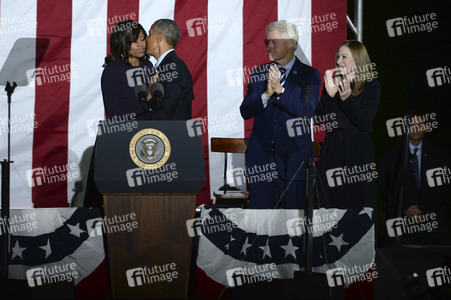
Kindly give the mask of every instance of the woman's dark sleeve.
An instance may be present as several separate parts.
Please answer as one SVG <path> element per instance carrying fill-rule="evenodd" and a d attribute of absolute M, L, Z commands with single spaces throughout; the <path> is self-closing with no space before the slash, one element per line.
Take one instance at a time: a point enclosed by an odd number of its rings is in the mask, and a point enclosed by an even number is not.
<path fill-rule="evenodd" d="M 355 126 L 361 131 L 366 131 L 371 130 L 372 122 L 377 112 L 380 101 L 381 91 L 381 87 L 379 82 L 377 80 L 367 83 L 364 90 L 357 97 L 349 96 L 345 101 L 339 101 L 339 105 L 344 113 L 353 124 Z"/>
<path fill-rule="evenodd" d="M 107 117 L 111 117 L 117 115 L 121 115 L 124 113 L 120 111 L 120 106 L 121 88 L 122 82 L 121 80 L 122 76 L 125 76 L 125 70 L 120 68 L 120 66 L 115 64 L 110 63 L 104 68 L 101 78 L 101 87 L 104 105 L 105 111 Z"/>

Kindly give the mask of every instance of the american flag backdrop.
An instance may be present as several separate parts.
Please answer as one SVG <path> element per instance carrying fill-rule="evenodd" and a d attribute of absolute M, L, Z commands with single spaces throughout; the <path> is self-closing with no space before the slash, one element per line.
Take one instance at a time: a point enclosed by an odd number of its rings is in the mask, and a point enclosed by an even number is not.
<path fill-rule="evenodd" d="M 1 29 L 0 40 L 0 67 L 4 63 L 15 41 L 21 37 L 50 39 L 50 44 L 32 84 L 17 88 L 12 96 L 11 147 L 11 206 L 16 207 L 65 207 L 70 205 L 75 183 L 86 170 L 86 150 L 94 144 L 97 121 L 104 118 L 104 112 L 100 86 L 103 60 L 108 51 L 108 37 L 114 24 L 123 19 L 132 19 L 140 22 L 147 31 L 154 21 L 160 18 L 174 19 L 180 25 L 182 37 L 175 50 L 186 63 L 193 76 L 195 99 L 193 103 L 193 118 L 205 119 L 203 137 L 207 180 L 198 198 L 198 204 L 211 203 L 212 191 L 222 186 L 223 154 L 210 152 L 209 141 L 211 137 L 249 137 L 253 122 L 244 122 L 239 113 L 239 107 L 247 88 L 245 80 L 254 66 L 268 62 L 264 44 L 266 26 L 271 22 L 282 19 L 290 20 L 297 25 L 300 32 L 300 44 L 302 60 L 323 72 L 334 66 L 334 54 L 339 43 L 346 39 L 346 1 L 324 0 L 213 0 L 124 1 L 114 0 L 68 0 L 22 1 L 2 0 L 0 10 Z M 7 102 L 6 92 L 0 90 L 0 159 L 6 158 Z M 58 179 L 50 182 L 44 178 L 46 174 L 58 174 Z M 243 158 L 238 158 L 231 164 L 244 164 Z M 43 176 L 37 180 L 36 174 Z"/>

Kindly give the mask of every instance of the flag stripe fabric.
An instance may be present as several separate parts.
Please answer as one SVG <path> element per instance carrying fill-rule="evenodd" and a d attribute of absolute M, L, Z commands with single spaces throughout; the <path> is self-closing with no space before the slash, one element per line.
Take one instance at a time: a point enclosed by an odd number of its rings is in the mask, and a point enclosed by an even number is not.
<path fill-rule="evenodd" d="M 3 65 L 15 41 L 20 38 L 50 38 L 50 45 L 32 81 L 28 86 L 17 87 L 12 97 L 12 107 L 11 158 L 14 162 L 11 168 L 11 207 L 18 208 L 68 207 L 74 194 L 75 181 L 81 181 L 85 185 L 92 147 L 96 138 L 98 121 L 105 117 L 100 82 L 105 57 L 109 51 L 108 39 L 114 24 L 123 19 L 138 20 L 147 32 L 155 20 L 162 18 L 174 19 L 181 28 L 181 39 L 175 50 L 186 63 L 193 77 L 195 99 L 193 103 L 193 118 L 203 118 L 203 138 L 206 175 L 206 182 L 197 199 L 197 204 L 212 203 L 212 191 L 217 190 L 222 184 L 224 156 L 210 151 L 210 137 L 248 137 L 252 128 L 252 120 L 245 121 L 240 117 L 239 107 L 247 89 L 247 79 L 253 67 L 267 62 L 268 58 L 264 44 L 266 26 L 273 21 L 286 19 L 295 23 L 300 31 L 300 45 L 308 63 L 322 72 L 332 66 L 336 48 L 340 42 L 346 39 L 346 1 L 311 1 L 269 0 L 264 2 L 253 0 L 210 1 L 206 0 L 192 1 L 177 0 L 161 1 L 130 0 L 26 1 L 17 6 L 17 1 L 0 0 L 0 65 Z M 2 87 L 0 91 L 0 159 L 6 158 L 7 114 L 6 94 Z M 332 30 L 311 30 L 313 16 L 322 16 L 336 13 L 337 27 Z M 244 167 L 244 154 L 229 155 L 229 168 Z M 95 274 L 105 267 L 105 260 L 91 275 Z M 81 283 L 90 278 L 89 273 Z"/>
<path fill-rule="evenodd" d="M 55 0 L 37 1 L 37 38 L 50 38 L 50 45 L 39 67 L 44 71 L 36 77 L 35 120 L 40 125 L 35 128 L 33 138 L 33 170 L 40 168 L 45 170 L 33 173 L 41 175 L 41 179 L 45 182 L 51 178 L 55 180 L 52 184 L 37 184 L 32 190 L 34 207 L 63 207 L 68 206 L 67 191 L 67 182 L 63 177 L 67 174 L 63 170 L 67 167 L 68 147 L 68 119 L 70 91 L 70 82 L 65 77 L 70 74 L 71 52 L 72 2 L 62 2 Z M 54 199 L 49 201 L 46 199 Z"/>
<path fill-rule="evenodd" d="M 11 236 L 12 252 L 10 253 L 9 278 L 27 280 L 30 287 L 36 284 L 35 279 L 39 277 L 29 276 L 29 272 L 34 269 L 40 278 L 36 285 L 56 283 L 49 278 L 53 276 L 58 276 L 60 281 L 72 282 L 76 287 L 74 292 L 90 297 L 105 297 L 107 292 L 106 279 L 105 256 L 102 233 L 98 234 L 89 225 L 101 218 L 101 209 L 75 208 L 46 208 L 44 209 L 12 209 L 9 221 L 1 223 L 2 233 L 5 228 L 5 223 L 9 223 L 9 232 Z M 96 280 L 86 280 L 93 271 L 97 276 Z M 42 270 L 53 270 L 47 272 Z M 95 271 L 100 266 L 100 270 Z"/>
<path fill-rule="evenodd" d="M 278 0 L 278 20 L 284 19 L 289 21 L 296 25 L 298 29 L 299 33 L 299 41 L 298 41 L 300 48 L 299 50 L 302 50 L 307 59 L 307 64 L 312 65 L 311 61 L 312 53 L 311 45 L 312 43 L 312 35 L 309 34 L 309 26 L 305 25 L 309 23 L 308 20 L 311 20 L 312 13 L 311 2 L 309 1 L 300 1 L 294 2 L 287 0 Z"/>
<path fill-rule="evenodd" d="M 272 0 L 265 2 L 265 6 L 261 4 L 261 1 L 255 0 L 245 1 L 243 7 L 243 60 L 244 74 L 249 78 L 253 67 L 268 62 L 268 57 L 264 43 L 264 39 L 266 38 L 266 26 L 272 22 L 277 21 L 278 4 L 277 0 Z M 245 127 L 246 137 L 249 137 L 253 123 L 253 119 L 245 121 Z M 243 88 L 243 97 L 245 96 L 248 83 L 246 79 Z"/>
<path fill-rule="evenodd" d="M 11 160 L 15 162 L 11 166 L 11 185 L 10 189 L 11 195 L 10 200 L 12 205 L 19 207 L 31 207 L 31 188 L 26 179 L 26 171 L 32 169 L 33 143 L 33 122 L 35 114 L 35 87 L 25 86 L 26 87 L 18 86 L 12 96 L 11 109 Z M 0 66 L 3 66 L 16 40 L 20 38 L 36 38 L 36 16 L 37 2 L 30 1 L 27 5 L 12 3 L 1 1 L 0 16 L 1 20 L 0 53 Z M 6 99 L 7 95 L 3 87 L 0 90 L 0 116 L 1 120 L 0 129 L 0 159 L 7 159 L 7 139 L 8 107 Z"/>
<path fill-rule="evenodd" d="M 199 253 L 197 259 L 197 265 L 204 270 L 209 277 L 225 286 L 230 286 L 228 271 L 238 268 L 249 270 L 257 266 L 274 264 L 277 271 L 277 278 L 292 278 L 298 265 L 303 269 L 305 261 L 304 239 L 305 231 L 303 227 L 303 210 L 258 210 L 226 209 L 203 209 L 201 215 L 202 220 L 200 229 L 202 233 L 199 238 Z M 358 276 L 346 281 L 345 285 L 349 286 L 352 281 L 366 273 L 374 262 L 375 255 L 374 240 L 373 208 L 363 208 L 350 210 L 330 209 L 324 209 L 314 210 L 312 221 L 313 250 L 312 261 L 313 271 L 323 273 L 336 268 L 351 269 L 358 265 L 359 270 L 352 274 Z M 257 276 L 261 274 L 250 273 Z"/>
<path fill-rule="evenodd" d="M 108 21 L 106 17 L 108 8 L 107 2 L 94 3 L 88 0 L 72 2 L 72 19 L 77 21 L 72 23 L 71 61 L 72 65 L 70 87 L 70 98 L 68 143 L 69 147 L 68 154 L 68 164 L 72 166 L 69 170 L 76 176 L 71 176 L 67 183 L 67 195 L 69 201 L 72 197 L 75 181 L 80 179 L 80 174 L 87 169 L 90 155 L 95 139 L 98 121 L 104 118 L 103 102 L 97 101 L 101 93 L 100 82 L 103 60 L 106 54 L 106 38 Z"/>
<path fill-rule="evenodd" d="M 243 122 L 238 109 L 242 99 L 242 76 L 240 76 L 243 65 L 242 49 L 243 51 L 242 10 L 243 4 L 240 0 L 232 3 L 217 1 L 210 1 L 208 13 L 208 62 L 207 67 L 208 81 L 208 118 L 205 124 L 208 129 L 209 140 L 213 137 L 244 137 Z M 216 189 L 223 185 L 223 173 L 224 157 L 223 153 L 210 152 L 208 154 L 210 158 L 209 166 L 210 178 L 210 185 Z M 234 155 L 234 157 L 237 161 L 241 155 Z M 234 154 L 229 154 L 230 158 Z M 243 160 L 243 154 L 240 159 Z"/>
<path fill-rule="evenodd" d="M 175 49 L 181 58 L 187 65 L 193 78 L 193 88 L 195 97 L 192 107 L 192 112 L 193 118 L 205 118 L 208 114 L 209 101 L 207 101 L 207 60 L 209 43 L 206 31 L 206 27 L 199 27 L 198 22 L 200 23 L 208 18 L 208 13 L 209 1 L 205 0 L 196 1 L 195 5 L 190 1 L 177 0 L 175 4 L 174 19 L 180 27 L 182 37 Z M 208 154 L 209 144 L 209 138 L 207 130 L 203 130 L 204 157 L 206 174 L 206 181 L 197 198 L 197 203 L 211 203 L 209 194 L 210 190 L 209 158 Z"/>
<path fill-rule="evenodd" d="M 139 21 L 139 12 L 140 0 L 130 0 L 126 1 L 116 0 L 109 0 L 108 2 L 107 29 L 108 27 L 107 38 L 107 43 L 111 34 L 111 29 L 118 21 L 128 19 L 132 20 Z M 110 50 L 108 46 L 108 51 Z"/>
<path fill-rule="evenodd" d="M 347 10 L 346 2 L 344 5 L 338 1 L 312 1 L 312 16 L 317 18 L 312 19 L 312 24 L 304 29 L 311 32 L 312 40 L 312 63 L 315 68 L 319 70 L 322 75 L 321 82 L 320 91 L 322 91 L 324 83 L 323 75 L 327 69 L 335 68 L 335 53 L 340 43 L 346 40 L 347 26 L 346 14 Z M 324 140 L 325 131 L 315 130 L 314 133 L 314 141 L 321 142 Z M 322 20 L 326 20 L 327 17 L 327 21 L 319 22 Z M 321 27 L 321 25 L 326 25 L 325 27 Z M 327 26 L 332 29 L 327 29 Z"/>
<path fill-rule="evenodd" d="M 177 0 L 156 2 L 140 1 L 82 1 L 73 2 L 37 2 L 29 1 L 17 7 L 13 1 L 1 1 L 2 33 L 0 37 L 0 62 L 4 62 L 15 40 L 21 37 L 46 37 L 52 41 L 41 65 L 46 71 L 55 66 L 57 73 L 68 68 L 71 77 L 65 79 L 60 75 L 59 82 L 37 82 L 40 75 L 33 80 L 32 85 L 17 88 L 13 96 L 13 116 L 30 119 L 22 122 L 37 127 L 26 130 L 17 129 L 12 136 L 12 158 L 15 162 L 12 169 L 11 191 L 13 207 L 67 207 L 74 193 L 73 189 L 76 181 L 85 179 L 91 148 L 95 140 L 97 122 L 105 117 L 100 86 L 100 79 L 105 56 L 108 52 L 108 38 L 112 26 L 118 21 L 126 18 L 138 20 L 147 31 L 157 18 L 174 18 L 181 28 L 181 39 L 176 48 L 177 53 L 185 61 L 193 76 L 194 84 L 193 118 L 204 118 L 203 138 L 207 180 L 197 200 L 198 204 L 211 203 L 213 190 L 217 190 L 222 184 L 224 157 L 219 153 L 211 153 L 209 143 L 211 137 L 249 137 L 253 120 L 245 121 L 240 117 L 239 107 L 247 89 L 247 79 L 253 67 L 268 62 L 264 41 L 266 25 L 279 19 L 286 19 L 295 23 L 300 31 L 299 44 L 307 62 L 322 72 L 333 65 L 333 57 L 338 43 L 346 38 L 346 3 L 330 1 L 305 1 L 269 0 L 263 5 L 257 0 L 233 0 L 225 2 L 203 0 L 195 2 Z M 39 174 L 29 170 L 45 167 L 47 172 L 53 167 L 72 174 L 56 182 L 39 185 Z M 229 168 L 244 167 L 244 155 L 238 154 L 229 156 Z M 309 28 L 329 22 L 333 12 L 338 25 L 330 31 Z M 0 101 L 2 121 L 6 119 L 6 102 Z M 24 27 L 23 16 L 32 24 L 34 19 L 35 26 Z M 0 152 L 6 158 L 6 146 L 3 142 L 0 147 Z M 6 123 L 2 122 L 0 129 L 2 138 L 6 138 L 4 131 Z M 313 21 L 313 17 L 325 17 L 328 13 L 330 18 Z"/>

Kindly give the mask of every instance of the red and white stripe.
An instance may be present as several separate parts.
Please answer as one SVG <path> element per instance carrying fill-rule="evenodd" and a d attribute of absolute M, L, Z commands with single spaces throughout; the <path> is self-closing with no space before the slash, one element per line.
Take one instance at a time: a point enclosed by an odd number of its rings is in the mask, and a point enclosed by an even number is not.
<path fill-rule="evenodd" d="M 266 26 L 271 22 L 282 19 L 294 21 L 307 20 L 312 17 L 335 13 L 338 28 L 331 31 L 310 32 L 300 24 L 300 46 L 310 64 L 322 72 L 333 66 L 334 54 L 339 43 L 346 38 L 346 1 L 306 1 L 272 0 L 265 1 L 249 0 L 210 1 L 206 0 L 186 1 L 181 0 L 163 1 L 95 1 L 83 0 L 70 2 L 53 0 L 16 2 L 2 0 L 0 10 L 2 25 L 0 40 L 0 66 L 2 66 L 15 41 L 21 37 L 41 37 L 50 38 L 51 42 L 40 67 L 70 66 L 71 80 L 18 87 L 13 95 L 12 115 L 22 117 L 34 115 L 38 126 L 33 130 L 14 131 L 12 137 L 11 202 L 13 207 L 62 207 L 70 205 L 75 180 L 46 184 L 31 188 L 27 182 L 27 169 L 75 164 L 78 172 L 83 154 L 94 143 L 95 137 L 92 133 L 97 120 L 103 119 L 104 113 L 100 85 L 103 60 L 108 51 L 108 36 L 106 28 L 121 19 L 134 17 L 147 31 L 157 18 L 173 18 L 181 27 L 182 37 L 175 50 L 187 64 L 193 76 L 195 99 L 193 103 L 193 118 L 208 118 L 210 125 L 203 133 L 207 181 L 198 198 L 198 204 L 211 202 L 211 191 L 222 186 L 223 155 L 209 151 L 209 141 L 211 137 L 248 137 L 252 126 L 252 120 L 244 122 L 239 114 L 239 106 L 246 92 L 247 84 L 241 84 L 239 69 L 246 77 L 254 66 L 267 62 L 267 55 L 264 44 Z M 37 21 L 37 26 L 27 29 L 13 28 L 7 24 L 24 16 Z M 6 158 L 6 121 L 0 124 L 0 159 Z M 1 89 L 0 94 L 0 117 L 3 122 L 7 116 L 6 93 Z M 208 30 L 189 27 L 189 20 L 199 18 L 208 20 Z M 230 163 L 231 168 L 243 166 L 244 156 L 235 155 Z M 193 36 L 193 29 L 200 30 Z"/>

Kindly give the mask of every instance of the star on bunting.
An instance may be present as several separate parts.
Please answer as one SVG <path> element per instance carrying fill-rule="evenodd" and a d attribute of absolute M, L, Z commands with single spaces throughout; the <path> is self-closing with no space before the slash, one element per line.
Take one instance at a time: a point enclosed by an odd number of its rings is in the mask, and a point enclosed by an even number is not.
<path fill-rule="evenodd" d="M 267 256 L 269 256 L 269 258 L 272 258 L 271 255 L 269 244 L 269 239 L 268 239 L 265 246 L 258 247 L 260 248 L 260 249 L 264 251 L 263 258 L 263 259 Z"/>
<path fill-rule="evenodd" d="M 51 250 L 50 241 L 48 238 L 47 240 L 47 244 L 44 246 L 42 246 L 38 247 L 42 249 L 46 252 L 45 256 L 46 260 L 47 258 L 51 253 L 52 252 Z"/>
<path fill-rule="evenodd" d="M 290 238 L 287 245 L 283 246 L 279 246 L 282 247 L 285 251 L 285 259 L 288 255 L 292 255 L 295 259 L 296 257 L 295 251 L 300 248 L 299 247 L 293 246 L 291 238 Z"/>
<path fill-rule="evenodd" d="M 331 237 L 333 241 L 328 245 L 331 245 L 336 246 L 339 252 L 341 251 L 341 246 L 348 245 L 343 239 L 343 233 L 338 237 L 336 237 L 332 235 L 329 236 Z"/>
<path fill-rule="evenodd" d="M 19 242 L 20 241 L 16 241 L 15 245 L 12 249 L 12 255 L 11 260 L 18 256 L 23 260 L 22 252 L 27 248 L 25 247 L 20 247 Z"/>
<path fill-rule="evenodd" d="M 80 234 L 85 232 L 85 231 L 80 229 L 80 225 L 78 222 L 75 226 L 68 224 L 67 225 L 70 229 L 71 230 L 70 233 L 71 234 L 75 236 L 80 237 Z"/>

